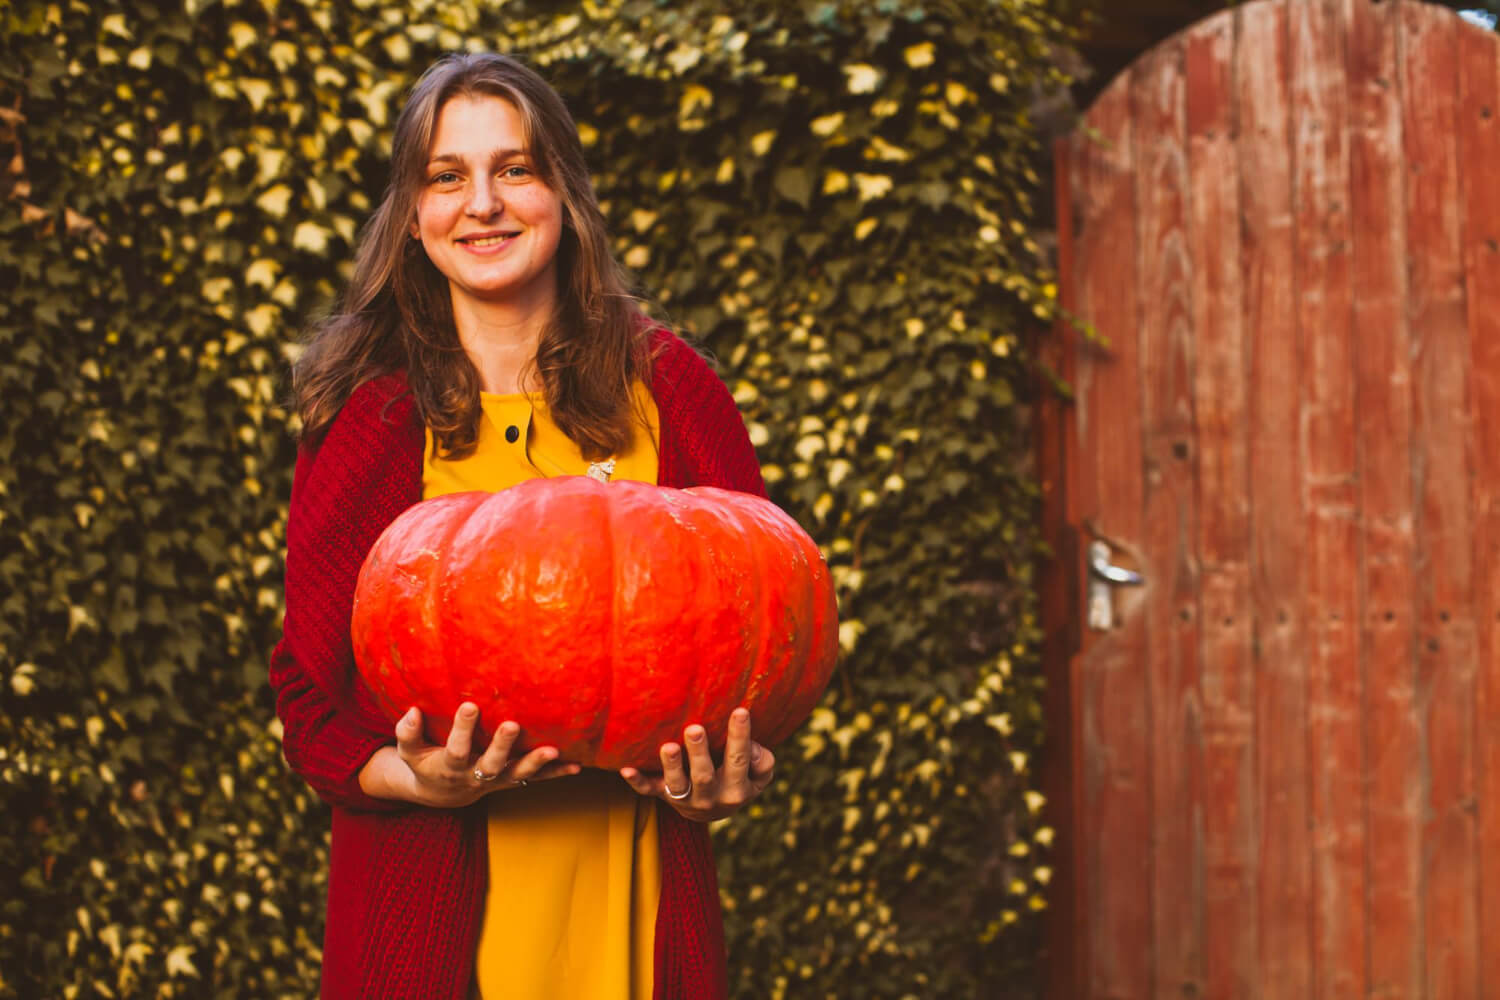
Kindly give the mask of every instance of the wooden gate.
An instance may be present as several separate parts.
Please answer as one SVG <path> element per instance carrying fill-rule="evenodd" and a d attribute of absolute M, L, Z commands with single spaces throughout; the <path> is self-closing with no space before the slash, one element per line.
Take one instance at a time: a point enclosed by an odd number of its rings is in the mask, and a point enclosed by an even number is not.
<path fill-rule="evenodd" d="M 1097 337 L 1064 324 L 1047 349 L 1076 396 L 1045 415 L 1041 449 L 1048 529 L 1060 554 L 1043 589 L 1051 642 L 1052 797 L 1061 861 L 1049 940 L 1051 995 L 1057 998 L 1500 998 L 1500 312 L 1500 40 L 1446 10 L 1406 0 L 1261 0 L 1222 12 L 1159 46 L 1115 80 L 1057 152 L 1062 305 Z M 1114 565 L 1141 573 L 1143 585 L 1091 583 L 1085 563 L 1096 540 Z"/>

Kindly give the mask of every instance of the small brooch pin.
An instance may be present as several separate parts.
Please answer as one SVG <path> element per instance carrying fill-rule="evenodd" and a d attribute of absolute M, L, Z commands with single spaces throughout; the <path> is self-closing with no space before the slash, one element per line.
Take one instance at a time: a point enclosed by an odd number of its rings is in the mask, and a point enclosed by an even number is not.
<path fill-rule="evenodd" d="M 616 464 L 614 458 L 603 462 L 594 462 L 590 464 L 586 472 L 586 476 L 601 482 L 608 482 L 614 471 Z"/>

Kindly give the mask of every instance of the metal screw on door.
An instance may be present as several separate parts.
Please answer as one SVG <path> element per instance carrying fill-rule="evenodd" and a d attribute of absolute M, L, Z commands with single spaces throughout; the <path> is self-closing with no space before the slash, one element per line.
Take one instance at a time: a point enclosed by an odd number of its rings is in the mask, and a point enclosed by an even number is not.
<path fill-rule="evenodd" d="M 1145 579 L 1140 573 L 1112 565 L 1110 546 L 1105 541 L 1095 540 L 1089 546 L 1088 627 L 1097 631 L 1107 631 L 1113 627 L 1113 612 L 1110 585 L 1142 585 Z"/>

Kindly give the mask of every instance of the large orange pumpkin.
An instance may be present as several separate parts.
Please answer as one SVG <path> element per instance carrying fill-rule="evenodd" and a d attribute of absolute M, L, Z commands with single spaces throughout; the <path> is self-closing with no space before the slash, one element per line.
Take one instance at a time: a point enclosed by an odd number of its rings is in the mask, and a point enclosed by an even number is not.
<path fill-rule="evenodd" d="M 522 727 L 523 748 L 555 744 L 562 758 L 597 767 L 659 769 L 659 747 L 696 721 L 708 729 L 712 746 L 722 747 L 731 710 L 746 705 L 757 741 L 774 746 L 811 712 L 828 681 L 837 655 L 837 611 L 831 579 L 815 544 L 788 515 L 759 497 L 713 488 L 673 489 L 626 481 L 602 483 L 582 476 L 532 480 L 497 493 L 459 493 L 420 502 L 394 521 L 371 549 L 359 576 L 352 623 L 354 650 L 361 674 L 393 719 L 415 704 L 427 719 L 431 739 L 444 741 L 457 706 L 467 699 L 479 705 L 484 733 L 511 718 Z"/>

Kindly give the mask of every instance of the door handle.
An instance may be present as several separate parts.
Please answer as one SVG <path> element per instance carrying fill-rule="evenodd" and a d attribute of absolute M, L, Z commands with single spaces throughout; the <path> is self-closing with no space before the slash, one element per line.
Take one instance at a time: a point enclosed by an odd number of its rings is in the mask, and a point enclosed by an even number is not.
<path fill-rule="evenodd" d="M 1108 543 L 1096 539 L 1089 545 L 1088 627 L 1097 631 L 1107 631 L 1113 627 L 1113 605 L 1110 584 L 1137 586 L 1145 582 L 1144 577 L 1138 572 L 1116 566 L 1111 561 L 1111 552 Z"/>
<path fill-rule="evenodd" d="M 1140 585 L 1144 583 L 1144 578 L 1140 573 L 1115 566 L 1110 562 L 1111 554 L 1109 545 L 1104 541 L 1096 540 L 1090 544 L 1090 569 L 1095 576 L 1109 583 L 1128 585 Z"/>

